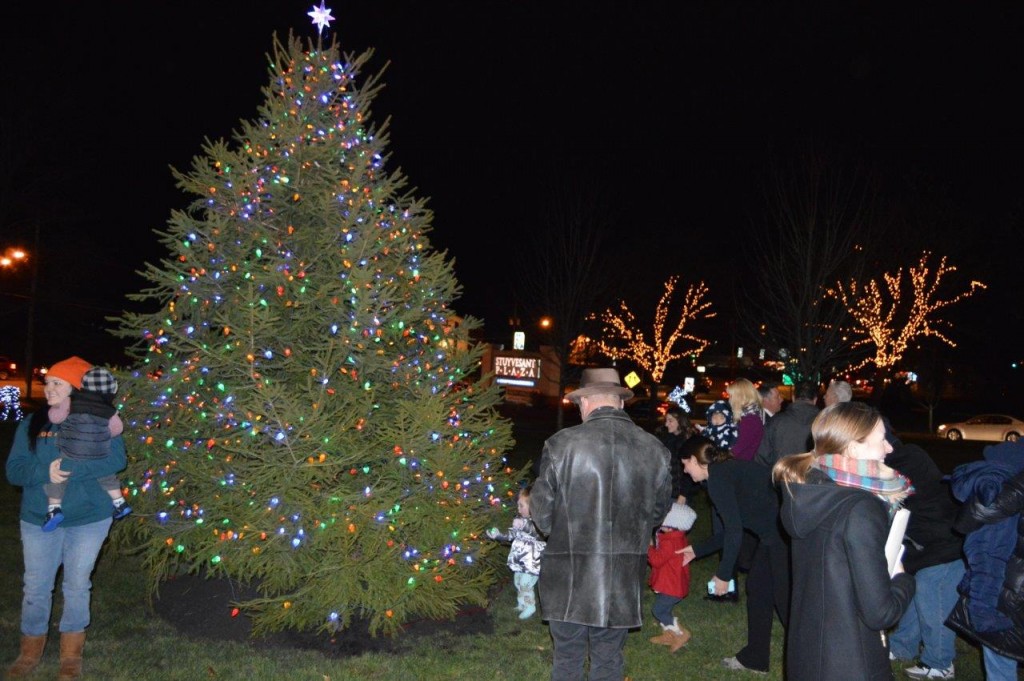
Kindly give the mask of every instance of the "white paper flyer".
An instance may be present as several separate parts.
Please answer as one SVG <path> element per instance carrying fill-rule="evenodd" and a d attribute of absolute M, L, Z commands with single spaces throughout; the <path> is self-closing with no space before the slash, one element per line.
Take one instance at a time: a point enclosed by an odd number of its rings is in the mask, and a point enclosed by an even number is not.
<path fill-rule="evenodd" d="M 903 540 L 910 515 L 910 511 L 904 508 L 897 510 L 892 521 L 885 547 L 885 555 L 887 560 L 889 573 L 892 576 L 897 563 L 901 560 L 903 552 Z"/>

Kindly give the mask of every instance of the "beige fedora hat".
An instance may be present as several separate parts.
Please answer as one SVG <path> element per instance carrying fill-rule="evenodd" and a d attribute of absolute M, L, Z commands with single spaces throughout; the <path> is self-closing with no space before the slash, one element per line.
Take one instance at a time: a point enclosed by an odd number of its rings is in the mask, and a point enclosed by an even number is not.
<path fill-rule="evenodd" d="M 579 403 L 579 398 L 599 394 L 619 396 L 624 399 L 628 399 L 634 396 L 633 391 L 622 386 L 617 370 L 613 368 L 588 368 L 583 371 L 580 388 L 567 394 L 567 398 L 575 403 Z"/>

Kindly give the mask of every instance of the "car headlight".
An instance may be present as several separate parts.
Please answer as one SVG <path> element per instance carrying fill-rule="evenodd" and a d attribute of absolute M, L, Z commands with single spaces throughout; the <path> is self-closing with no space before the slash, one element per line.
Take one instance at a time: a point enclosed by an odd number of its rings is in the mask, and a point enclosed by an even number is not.
<path fill-rule="evenodd" d="M 946 429 L 946 425 L 944 424 L 940 424 L 937 429 L 938 431 L 942 431 Z"/>

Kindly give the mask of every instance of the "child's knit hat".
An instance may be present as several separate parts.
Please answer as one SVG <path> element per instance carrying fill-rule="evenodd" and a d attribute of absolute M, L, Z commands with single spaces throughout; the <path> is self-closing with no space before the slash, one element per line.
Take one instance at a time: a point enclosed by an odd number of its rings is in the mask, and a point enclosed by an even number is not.
<path fill-rule="evenodd" d="M 110 371 L 103 367 L 93 367 L 86 372 L 82 378 L 80 389 L 84 391 L 97 393 L 110 396 L 115 395 L 118 389 L 118 384 L 115 378 Z"/>
<path fill-rule="evenodd" d="M 81 389 L 83 377 L 94 365 L 79 357 L 73 356 L 54 364 L 47 371 L 47 375 L 64 380 L 77 389 Z"/>
<path fill-rule="evenodd" d="M 731 423 L 733 419 L 733 415 L 731 407 L 727 400 L 718 400 L 709 405 L 706 411 L 706 417 L 709 427 L 712 414 L 718 412 L 723 414 L 726 418 L 726 424 Z"/>
<path fill-rule="evenodd" d="M 664 527 L 669 527 L 685 531 L 689 531 L 695 522 L 697 514 L 689 505 L 673 502 L 671 509 L 661 524 Z"/>

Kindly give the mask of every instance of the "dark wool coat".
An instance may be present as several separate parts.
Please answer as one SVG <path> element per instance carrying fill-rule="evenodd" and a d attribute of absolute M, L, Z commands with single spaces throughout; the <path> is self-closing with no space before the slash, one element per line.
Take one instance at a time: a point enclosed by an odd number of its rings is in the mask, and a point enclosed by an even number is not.
<path fill-rule="evenodd" d="M 709 538 L 694 545 L 695 558 L 701 558 L 721 550 L 721 559 L 714 575 L 725 582 L 732 579 L 736 570 L 746 530 L 757 536 L 759 543 L 767 546 L 783 542 L 778 527 L 778 496 L 771 482 L 770 469 L 756 462 L 733 459 L 710 463 L 707 484 L 708 493 L 723 526 Z"/>
<path fill-rule="evenodd" d="M 688 503 L 692 505 L 693 496 L 702 489 L 684 470 L 681 463 L 681 455 L 685 446 L 693 439 L 704 440 L 698 435 L 689 436 L 681 434 L 672 434 L 663 429 L 655 433 L 670 452 L 670 469 L 672 481 L 672 490 L 671 495 L 674 501 L 680 495 L 686 497 Z"/>
<path fill-rule="evenodd" d="M 542 559 L 538 586 L 544 619 L 606 628 L 632 628 L 641 626 L 641 595 L 647 568 L 647 550 L 653 529 L 661 523 L 671 504 L 671 482 L 668 451 L 655 436 L 636 426 L 622 410 L 604 407 L 592 411 L 583 424 L 560 431 L 545 441 L 538 475 L 531 490 L 531 518 L 548 541 Z"/>
<path fill-rule="evenodd" d="M 806 452 L 812 450 L 811 433 L 811 424 L 820 411 L 816 405 L 798 399 L 784 410 L 770 419 L 765 426 L 765 432 L 758 448 L 755 460 L 770 467 L 784 456 Z"/>
<path fill-rule="evenodd" d="M 889 528 L 888 514 L 882 501 L 867 491 L 837 485 L 822 472 L 812 469 L 805 484 L 782 485 L 782 524 L 791 537 L 793 590 L 786 650 L 787 676 L 788 681 L 870 680 L 893 679 L 887 647 L 882 641 L 881 632 L 897 624 L 911 601 L 915 591 L 914 577 L 903 573 L 890 578 L 884 548 Z"/>
<path fill-rule="evenodd" d="M 1009 442 L 985 448 L 984 460 L 958 466 L 952 477 L 954 495 L 965 502 L 956 523 L 956 529 L 968 533 L 964 545 L 969 570 L 959 586 L 961 597 L 947 621 L 948 626 L 1004 656 L 1024 661 L 1024 513 L 1024 443 Z"/>

